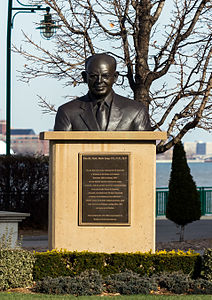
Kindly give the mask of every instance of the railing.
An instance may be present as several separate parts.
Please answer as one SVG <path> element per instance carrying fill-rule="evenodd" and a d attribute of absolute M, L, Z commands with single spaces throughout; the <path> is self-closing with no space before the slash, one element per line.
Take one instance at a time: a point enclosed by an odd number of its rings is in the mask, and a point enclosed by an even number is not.
<path fill-rule="evenodd" d="M 199 187 L 197 188 L 200 194 L 201 208 L 201 215 L 203 216 L 208 215 L 212 215 L 212 187 Z M 166 207 L 168 199 L 168 188 L 157 188 L 156 191 L 156 216 L 165 216 L 166 214 Z"/>
<path fill-rule="evenodd" d="M 165 216 L 166 214 L 166 207 L 168 199 L 168 188 L 156 188 L 156 216 Z"/>
<path fill-rule="evenodd" d="M 42 211 L 45 206 L 47 210 L 48 196 L 48 192 L 44 192 L 40 194 L 35 194 L 31 193 L 31 194 L 27 196 L 27 193 L 22 192 L 18 193 L 12 193 L 8 196 L 5 197 L 5 193 L 0 193 L 0 210 L 22 211 L 27 212 L 31 212 L 36 206 L 36 208 L 40 205 L 42 205 Z M 201 208 L 201 213 L 203 216 L 208 215 L 212 215 L 212 187 L 197 187 L 200 194 Z M 166 216 L 166 207 L 168 199 L 168 188 L 162 188 L 156 188 L 156 216 Z M 8 200 L 11 199 L 11 201 Z M 45 204 L 42 203 L 45 202 Z"/>

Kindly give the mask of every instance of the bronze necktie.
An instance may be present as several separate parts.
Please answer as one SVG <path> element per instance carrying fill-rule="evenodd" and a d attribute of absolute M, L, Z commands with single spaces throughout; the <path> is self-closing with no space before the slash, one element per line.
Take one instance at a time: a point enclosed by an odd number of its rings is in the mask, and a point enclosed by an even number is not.
<path fill-rule="evenodd" d="M 107 124 L 107 120 L 106 111 L 105 102 L 103 101 L 98 103 L 97 102 L 98 107 L 96 115 L 97 121 L 99 125 L 99 127 L 101 131 L 105 131 Z"/>

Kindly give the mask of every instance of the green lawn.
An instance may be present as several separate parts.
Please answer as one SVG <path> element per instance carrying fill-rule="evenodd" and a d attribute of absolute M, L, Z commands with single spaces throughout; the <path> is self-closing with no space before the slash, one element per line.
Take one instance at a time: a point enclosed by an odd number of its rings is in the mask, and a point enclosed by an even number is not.
<path fill-rule="evenodd" d="M 158 295 L 147 295 L 125 296 L 102 296 L 104 297 L 98 296 L 86 296 L 76 297 L 68 295 L 66 296 L 49 295 L 33 294 L 34 295 L 29 294 L 25 294 L 11 293 L 6 292 L 4 293 L 0 293 L 0 299 L 3 300 L 38 300 L 42 299 L 57 300 L 55 299 L 62 300 L 94 300 L 106 299 L 111 300 L 146 300 L 148 297 L 148 300 L 201 300 L 207 300 L 211 299 L 211 295 L 178 295 L 174 296 Z"/>

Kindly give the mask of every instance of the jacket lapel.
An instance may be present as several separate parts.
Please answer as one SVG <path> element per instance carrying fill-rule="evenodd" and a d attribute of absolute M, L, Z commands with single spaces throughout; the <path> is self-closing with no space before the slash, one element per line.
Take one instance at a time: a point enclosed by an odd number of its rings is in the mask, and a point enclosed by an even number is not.
<path fill-rule="evenodd" d="M 83 100 L 80 106 L 82 110 L 80 114 L 80 116 L 90 131 L 98 131 L 98 127 L 97 123 L 93 114 L 92 105 L 92 104 L 89 100 L 88 96 L 86 95 Z"/>
<path fill-rule="evenodd" d="M 121 106 L 119 104 L 120 102 L 119 97 L 118 95 L 114 93 L 113 100 L 110 113 L 108 127 L 107 126 L 107 131 L 112 131 L 116 130 L 116 129 L 122 118 L 123 114 L 123 112 L 121 110 Z"/>

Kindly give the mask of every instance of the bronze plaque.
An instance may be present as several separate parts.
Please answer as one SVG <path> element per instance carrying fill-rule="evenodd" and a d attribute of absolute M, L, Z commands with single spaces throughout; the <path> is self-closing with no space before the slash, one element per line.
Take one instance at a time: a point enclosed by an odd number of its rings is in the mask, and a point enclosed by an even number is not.
<path fill-rule="evenodd" d="M 129 153 L 109 153 L 86 153 L 80 154 L 79 193 L 79 225 L 99 225 L 103 226 L 108 225 L 114 226 L 115 225 L 130 225 L 129 182 Z"/>

